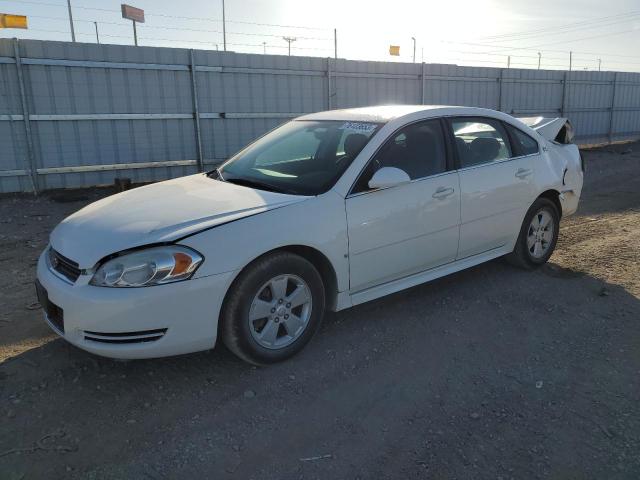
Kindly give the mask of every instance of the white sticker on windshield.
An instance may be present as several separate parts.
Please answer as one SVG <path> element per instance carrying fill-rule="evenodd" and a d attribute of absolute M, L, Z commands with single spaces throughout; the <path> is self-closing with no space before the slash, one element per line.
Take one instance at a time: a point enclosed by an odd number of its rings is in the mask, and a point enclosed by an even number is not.
<path fill-rule="evenodd" d="M 339 128 L 346 130 L 353 130 L 362 133 L 370 133 L 376 128 L 376 124 L 372 123 L 358 122 L 346 122 Z"/>

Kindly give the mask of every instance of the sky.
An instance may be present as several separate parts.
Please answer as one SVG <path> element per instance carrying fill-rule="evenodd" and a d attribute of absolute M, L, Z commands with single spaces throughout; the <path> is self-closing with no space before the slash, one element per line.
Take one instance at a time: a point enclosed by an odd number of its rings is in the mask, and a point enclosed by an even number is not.
<path fill-rule="evenodd" d="M 337 29 L 337 52 L 339 58 L 366 60 L 412 62 L 415 37 L 415 61 L 420 62 L 499 67 L 538 68 L 539 59 L 542 69 L 568 69 L 571 50 L 573 70 L 640 71 L 640 0 L 423 0 L 364 1 L 358 0 L 225 0 L 227 50 L 248 53 L 288 54 L 287 43 L 282 37 L 297 38 L 291 45 L 291 55 L 328 57 L 334 55 L 334 29 Z M 205 49 L 223 49 L 222 20 L 222 0 L 129 0 L 130 4 L 145 10 L 146 22 L 138 25 L 139 45 Z M 29 30 L 0 30 L 0 38 L 29 38 L 71 41 L 66 0 L 0 0 L 0 12 L 28 15 Z M 121 17 L 120 0 L 71 0 L 77 41 L 96 43 L 94 20 L 97 24 L 101 43 L 133 44 L 132 23 Z M 400 57 L 389 56 L 389 45 L 400 45 Z"/>

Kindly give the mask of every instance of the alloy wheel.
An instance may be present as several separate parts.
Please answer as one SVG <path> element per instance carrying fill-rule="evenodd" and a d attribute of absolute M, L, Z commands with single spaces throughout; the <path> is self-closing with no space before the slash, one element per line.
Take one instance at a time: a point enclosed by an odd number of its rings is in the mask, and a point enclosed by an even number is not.
<path fill-rule="evenodd" d="M 552 215 L 545 209 L 541 209 L 533 216 L 527 232 L 527 248 L 530 255 L 534 258 L 539 259 L 545 256 L 549 249 L 553 241 L 554 235 L 554 224 Z"/>
<path fill-rule="evenodd" d="M 281 349 L 291 344 L 302 335 L 308 325 L 312 310 L 312 298 L 310 288 L 304 280 L 296 275 L 284 274 L 273 278 L 262 285 L 254 297 L 248 315 L 249 327 L 252 337 L 260 346 L 270 349 Z"/>

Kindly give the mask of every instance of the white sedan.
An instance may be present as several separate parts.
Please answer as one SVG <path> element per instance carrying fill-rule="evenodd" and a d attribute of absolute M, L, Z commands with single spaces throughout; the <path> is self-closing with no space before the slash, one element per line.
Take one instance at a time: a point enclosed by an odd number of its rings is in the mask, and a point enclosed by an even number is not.
<path fill-rule="evenodd" d="M 39 258 L 36 287 L 48 324 L 69 342 L 94 354 L 123 359 L 169 356 L 213 348 L 218 337 L 242 359 L 258 365 L 284 360 L 303 348 L 319 328 L 326 309 L 339 311 L 505 255 L 523 267 L 532 268 L 547 262 L 556 244 L 561 216 L 576 212 L 584 173 L 578 148 L 571 143 L 572 129 L 566 119 L 526 119 L 527 124 L 504 113 L 480 108 L 423 106 L 382 106 L 322 112 L 298 117 L 258 139 L 215 170 L 137 188 L 97 201 L 65 219 L 51 233 L 50 244 Z"/>

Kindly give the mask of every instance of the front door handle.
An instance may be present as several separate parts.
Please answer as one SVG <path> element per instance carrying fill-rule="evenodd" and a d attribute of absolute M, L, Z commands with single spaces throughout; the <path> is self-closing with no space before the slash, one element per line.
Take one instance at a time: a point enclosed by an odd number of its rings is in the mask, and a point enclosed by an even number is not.
<path fill-rule="evenodd" d="M 455 192 L 454 188 L 450 187 L 440 187 L 433 193 L 432 197 L 438 199 L 444 199 L 450 196 Z"/>
<path fill-rule="evenodd" d="M 534 172 L 530 169 L 520 168 L 516 171 L 515 175 L 517 178 L 522 179 L 523 179 L 532 174 Z"/>

